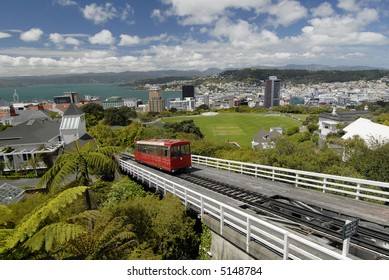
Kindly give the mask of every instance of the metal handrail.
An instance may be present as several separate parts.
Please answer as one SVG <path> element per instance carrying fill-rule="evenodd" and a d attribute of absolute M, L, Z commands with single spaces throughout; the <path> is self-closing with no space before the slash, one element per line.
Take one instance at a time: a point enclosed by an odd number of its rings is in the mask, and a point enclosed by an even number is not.
<path fill-rule="evenodd" d="M 389 183 L 341 176 L 305 171 L 283 168 L 250 163 L 221 159 L 196 155 L 192 155 L 192 163 L 225 170 L 232 172 L 249 175 L 292 184 L 297 187 L 307 188 L 319 190 L 323 192 L 330 192 L 337 195 L 350 196 L 356 199 L 367 199 L 374 200 L 378 202 L 389 202 Z"/>
<path fill-rule="evenodd" d="M 349 259 L 336 251 L 322 246 L 315 243 L 281 227 L 277 226 L 234 207 L 228 205 L 222 202 L 192 190 L 184 186 L 174 182 L 145 169 L 134 162 L 119 159 L 119 165 L 121 169 L 144 183 L 164 191 L 164 193 L 169 192 L 180 198 L 185 206 L 194 208 L 198 210 L 201 217 L 205 215 L 213 217 L 219 221 L 220 229 L 220 234 L 223 234 L 223 229 L 226 227 L 233 229 L 246 235 L 246 252 L 249 252 L 251 242 L 255 241 L 265 245 L 276 251 L 282 256 L 284 260 L 291 259 L 320 259 L 316 256 L 323 255 L 327 257 L 323 259 Z"/>

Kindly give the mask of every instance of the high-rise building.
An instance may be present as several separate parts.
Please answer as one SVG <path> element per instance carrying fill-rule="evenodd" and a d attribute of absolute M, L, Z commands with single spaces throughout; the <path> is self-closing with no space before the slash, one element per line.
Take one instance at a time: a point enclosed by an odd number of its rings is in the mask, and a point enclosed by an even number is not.
<path fill-rule="evenodd" d="M 165 110 L 165 101 L 166 100 L 162 99 L 162 93 L 161 89 L 157 86 L 154 86 L 149 89 L 149 94 L 148 111 L 151 112 L 159 112 L 163 111 L 164 108 Z"/>
<path fill-rule="evenodd" d="M 78 103 L 79 101 L 78 93 L 76 92 L 64 92 L 64 95 L 60 96 L 54 96 L 54 103 L 57 104 L 63 104 Z"/>
<path fill-rule="evenodd" d="M 193 98 L 194 100 L 195 96 L 195 89 L 194 85 L 183 85 L 182 88 L 182 100 L 185 100 L 187 98 Z"/>
<path fill-rule="evenodd" d="M 280 103 L 281 80 L 279 79 L 275 76 L 269 76 L 269 77 L 265 82 L 264 108 L 269 108 L 274 106 L 278 106 Z"/>

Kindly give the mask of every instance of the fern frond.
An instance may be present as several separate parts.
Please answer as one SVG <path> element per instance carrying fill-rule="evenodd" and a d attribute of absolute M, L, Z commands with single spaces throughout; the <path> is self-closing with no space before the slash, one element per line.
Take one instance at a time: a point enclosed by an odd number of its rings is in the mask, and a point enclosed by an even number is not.
<path fill-rule="evenodd" d="M 78 163 L 75 161 L 67 161 L 62 167 L 60 171 L 56 173 L 51 185 L 51 189 L 55 189 L 59 188 L 64 185 L 70 181 L 71 181 L 71 176 L 76 173 Z"/>
<path fill-rule="evenodd" d="M 105 146 L 107 147 L 102 147 L 98 149 L 98 152 L 107 156 L 113 156 L 118 154 L 122 152 L 123 150 L 123 148 L 114 146 Z"/>
<path fill-rule="evenodd" d="M 43 223 L 50 215 L 58 213 L 62 209 L 66 208 L 70 204 L 86 191 L 87 187 L 83 186 L 79 186 L 74 188 L 68 189 L 62 192 L 57 196 L 52 199 L 45 205 L 35 211 L 28 216 L 22 223 L 17 226 L 15 231 L 13 235 L 8 237 L 6 241 L 5 247 L 9 249 L 15 247 L 18 243 L 22 243 L 28 238 L 35 234 L 41 227 Z"/>
<path fill-rule="evenodd" d="M 55 164 L 42 176 L 37 185 L 37 188 L 41 188 L 45 186 L 48 182 L 52 180 L 55 176 L 61 169 L 63 165 L 63 163 L 57 162 L 59 163 Z"/>
<path fill-rule="evenodd" d="M 28 240 L 25 244 L 26 247 L 30 248 L 31 251 L 37 251 L 44 247 L 47 252 L 51 252 L 55 248 L 65 243 L 78 237 L 79 235 L 87 233 L 87 230 L 83 226 L 75 224 L 61 223 L 56 223 L 47 226 L 43 228 Z"/>
<path fill-rule="evenodd" d="M 84 158 L 88 164 L 89 167 L 94 168 L 102 169 L 106 169 L 112 172 L 115 170 L 115 164 L 113 160 L 109 157 L 105 155 L 96 152 L 92 152 L 87 155 L 84 156 Z"/>

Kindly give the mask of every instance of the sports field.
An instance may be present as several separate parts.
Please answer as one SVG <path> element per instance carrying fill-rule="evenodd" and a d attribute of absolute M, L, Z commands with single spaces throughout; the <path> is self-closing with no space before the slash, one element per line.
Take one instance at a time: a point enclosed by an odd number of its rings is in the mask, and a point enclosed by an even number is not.
<path fill-rule="evenodd" d="M 283 130 L 290 127 L 297 126 L 301 126 L 301 123 L 288 117 L 262 114 L 225 113 L 221 113 L 211 116 L 196 116 L 180 117 L 164 118 L 162 122 L 178 122 L 189 119 L 193 119 L 196 125 L 200 128 L 201 132 L 205 135 L 205 139 L 212 141 L 223 142 L 236 142 L 241 146 L 251 146 L 252 136 L 261 130 L 264 129 L 268 131 L 272 127 L 281 127 Z"/>

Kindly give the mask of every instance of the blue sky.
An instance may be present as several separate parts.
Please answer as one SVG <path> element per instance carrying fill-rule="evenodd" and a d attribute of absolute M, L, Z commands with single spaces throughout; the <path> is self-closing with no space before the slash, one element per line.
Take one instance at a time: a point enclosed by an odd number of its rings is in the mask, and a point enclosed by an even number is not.
<path fill-rule="evenodd" d="M 261 66 L 279 66 L 291 64 L 360 65 L 389 68 L 389 0 L 329 0 L 325 1 L 265 0 L 125 0 L 104 1 L 88 0 L 2 0 L 0 4 L 0 76 L 38 75 L 101 72 L 141 71 L 174 69 L 181 70 L 203 70 L 213 67 L 222 68 L 237 68 Z"/>

